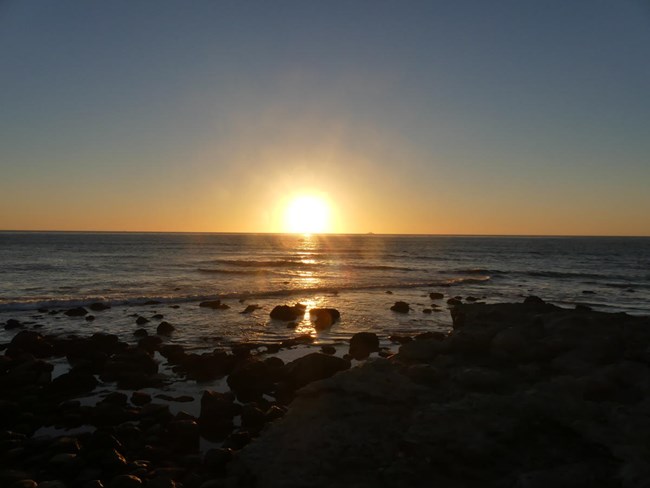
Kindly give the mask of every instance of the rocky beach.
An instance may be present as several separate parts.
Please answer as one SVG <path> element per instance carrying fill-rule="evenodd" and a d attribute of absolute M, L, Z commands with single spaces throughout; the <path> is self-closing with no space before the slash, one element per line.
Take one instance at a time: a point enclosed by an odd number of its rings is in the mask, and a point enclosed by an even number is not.
<path fill-rule="evenodd" d="M 371 331 L 354 333 L 346 344 L 313 345 L 313 337 L 299 334 L 275 343 L 215 343 L 212 351 L 197 353 L 173 343 L 174 326 L 161 317 L 136 319 L 132 338 L 105 333 L 53 335 L 15 319 L 6 320 L 5 329 L 15 334 L 4 347 L 0 372 L 0 411 L 2 458 L 0 486 L 23 488 L 125 488 L 143 486 L 161 488 L 379 486 L 503 487 L 592 486 L 631 487 L 648 486 L 650 466 L 646 443 L 650 435 L 650 318 L 595 311 L 584 306 L 561 308 L 530 295 L 521 303 L 487 304 L 431 292 L 430 301 L 450 314 L 454 325 L 448 334 L 437 330 L 382 338 Z M 335 328 L 344 309 L 311 309 L 310 317 L 319 328 Z M 279 305 L 269 312 L 273 320 L 289 322 L 305 310 L 299 305 Z M 106 313 L 100 302 L 87 309 L 73 308 L 60 312 L 68 316 Z M 391 313 L 409 313 L 409 304 L 397 300 Z M 144 321 L 156 320 L 157 328 L 148 332 Z M 201 303 L 218 309 L 223 303 Z"/>

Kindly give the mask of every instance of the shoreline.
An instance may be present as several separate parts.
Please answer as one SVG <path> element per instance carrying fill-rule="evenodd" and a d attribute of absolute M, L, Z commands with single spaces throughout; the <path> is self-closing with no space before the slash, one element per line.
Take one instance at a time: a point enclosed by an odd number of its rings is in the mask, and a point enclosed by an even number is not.
<path fill-rule="evenodd" d="M 590 479 L 590 470 L 609 483 L 599 486 L 635 486 L 634 481 L 649 465 L 632 464 L 645 447 L 622 427 L 637 424 L 646 435 L 639 412 L 650 402 L 650 317 L 592 311 L 585 307 L 562 309 L 530 296 L 523 304 L 452 304 L 453 331 L 391 337 L 393 346 L 384 349 L 375 333 L 355 333 L 347 343 L 313 345 L 313 338 L 299 336 L 273 344 L 244 342 L 215 344 L 212 352 L 197 353 L 166 340 L 164 335 L 142 335 L 134 346 L 115 335 L 97 333 L 88 337 L 44 336 L 32 329 L 20 329 L 5 348 L 0 375 L 0 412 L 4 465 L 0 473 L 3 486 L 30 479 L 46 487 L 64 488 L 111 486 L 193 487 L 210 486 L 400 486 L 407 482 L 416 486 L 472 486 L 480 479 L 483 486 L 556 486 L 573 476 L 573 481 Z M 564 465 L 547 453 L 548 445 L 563 451 L 565 442 L 589 454 L 564 453 Z M 603 418 L 616 425 L 618 432 L 598 432 Z M 521 451 L 535 453 L 540 462 L 521 459 Z M 368 450 L 366 461 L 351 454 L 359 447 Z M 630 453 L 622 455 L 617 446 L 624 441 Z M 197 395 L 207 384 L 218 386 Z"/>

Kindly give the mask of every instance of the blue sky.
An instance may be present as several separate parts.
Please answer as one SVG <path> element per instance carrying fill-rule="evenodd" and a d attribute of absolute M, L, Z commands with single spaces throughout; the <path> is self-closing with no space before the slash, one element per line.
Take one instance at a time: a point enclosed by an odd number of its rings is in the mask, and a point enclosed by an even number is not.
<path fill-rule="evenodd" d="M 130 230 L 282 231 L 278 216 L 288 199 L 302 192 L 321 195 L 330 202 L 336 219 L 335 231 L 354 232 L 521 234 L 650 234 L 650 96 L 650 4 L 641 1 L 273 2 L 179 1 L 101 2 L 29 1 L 0 2 L 0 168 L 0 228 Z"/>

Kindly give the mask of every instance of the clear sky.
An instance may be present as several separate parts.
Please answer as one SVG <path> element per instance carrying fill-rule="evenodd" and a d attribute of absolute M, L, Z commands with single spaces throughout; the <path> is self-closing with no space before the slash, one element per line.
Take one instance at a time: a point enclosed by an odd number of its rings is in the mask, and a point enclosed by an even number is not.
<path fill-rule="evenodd" d="M 0 229 L 270 232 L 288 230 L 283 214 L 297 196 L 320 199 L 328 205 L 330 232 L 397 233 L 650 235 L 650 2 L 641 0 L 383 1 L 131 1 L 4 0 L 0 2 Z"/>

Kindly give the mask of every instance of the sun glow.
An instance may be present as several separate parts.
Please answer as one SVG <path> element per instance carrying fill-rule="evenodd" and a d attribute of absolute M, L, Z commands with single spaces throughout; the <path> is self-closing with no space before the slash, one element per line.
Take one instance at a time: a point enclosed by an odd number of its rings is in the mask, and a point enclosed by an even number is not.
<path fill-rule="evenodd" d="M 309 195 L 307 196 L 299 196 L 290 201 L 285 211 L 284 218 L 284 228 L 286 232 L 306 234 L 328 232 L 330 229 L 330 209 L 328 203 L 323 199 L 319 197 Z"/>

